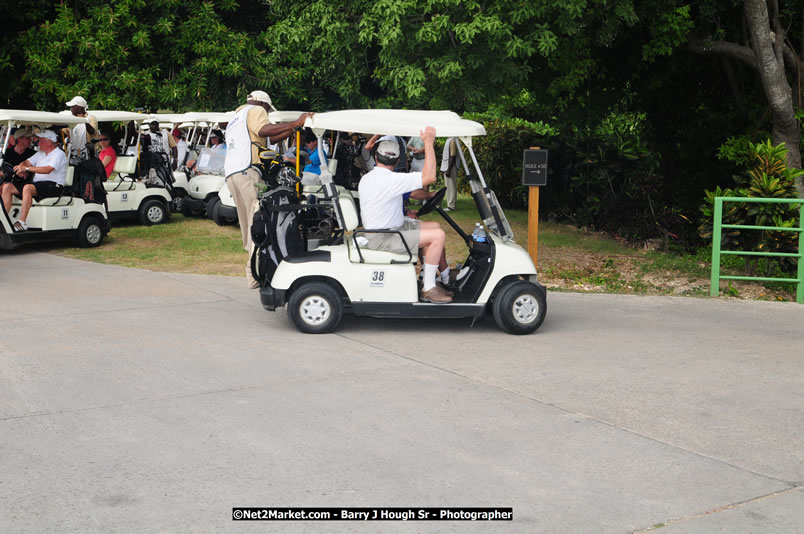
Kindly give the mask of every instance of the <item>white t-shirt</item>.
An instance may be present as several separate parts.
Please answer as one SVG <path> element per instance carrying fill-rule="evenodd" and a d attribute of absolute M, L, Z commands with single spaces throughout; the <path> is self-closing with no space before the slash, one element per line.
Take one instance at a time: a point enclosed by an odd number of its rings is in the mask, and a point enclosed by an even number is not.
<path fill-rule="evenodd" d="M 29 160 L 32 167 L 44 167 L 51 166 L 54 170 L 48 174 L 35 173 L 33 182 L 46 181 L 52 181 L 64 186 L 67 170 L 67 158 L 64 152 L 60 148 L 55 148 L 47 155 L 41 150 L 34 155 Z"/>
<path fill-rule="evenodd" d="M 397 173 L 379 166 L 364 175 L 361 179 L 358 187 L 363 227 L 367 229 L 394 229 L 399 227 L 404 223 L 403 206 L 403 194 L 422 188 L 422 173 L 418 172 L 406 173 Z"/>

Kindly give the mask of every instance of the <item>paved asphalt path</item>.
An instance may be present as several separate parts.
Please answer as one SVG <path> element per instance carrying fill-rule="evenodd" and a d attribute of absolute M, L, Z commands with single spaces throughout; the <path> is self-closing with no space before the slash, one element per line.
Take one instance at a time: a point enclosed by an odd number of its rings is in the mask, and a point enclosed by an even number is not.
<path fill-rule="evenodd" d="M 490 319 L 473 326 L 464 320 L 414 321 L 345 318 L 337 334 L 314 336 L 298 334 L 284 314 L 264 311 L 243 279 L 160 273 L 87 263 L 36 252 L 0 253 L 0 531 L 7 532 L 595 532 L 625 533 L 665 525 L 660 532 L 804 532 L 804 305 L 704 299 L 549 293 L 547 320 L 537 333 L 522 338 L 501 333 Z M 489 523 L 449 522 L 308 522 L 244 524 L 231 519 L 234 506 L 319 507 L 513 507 L 514 521 Z"/>

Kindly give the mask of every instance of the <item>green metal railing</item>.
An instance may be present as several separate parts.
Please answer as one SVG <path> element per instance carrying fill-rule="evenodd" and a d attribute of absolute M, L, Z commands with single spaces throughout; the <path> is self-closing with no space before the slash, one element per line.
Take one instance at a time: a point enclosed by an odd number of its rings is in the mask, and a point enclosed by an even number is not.
<path fill-rule="evenodd" d="M 710 296 L 717 296 L 719 292 L 719 283 L 721 279 L 728 280 L 745 280 L 791 282 L 797 283 L 796 302 L 804 304 L 804 263 L 802 259 L 804 248 L 804 199 L 749 198 L 739 197 L 715 197 L 711 281 Z M 723 202 L 764 203 L 776 203 L 799 204 L 800 209 L 799 228 L 786 228 L 766 226 L 722 224 Z M 724 251 L 720 249 L 723 229 L 765 230 L 799 232 L 799 245 L 797 253 L 764 252 L 746 251 Z M 735 255 L 798 258 L 797 278 L 779 278 L 720 275 L 720 261 L 721 255 Z"/>

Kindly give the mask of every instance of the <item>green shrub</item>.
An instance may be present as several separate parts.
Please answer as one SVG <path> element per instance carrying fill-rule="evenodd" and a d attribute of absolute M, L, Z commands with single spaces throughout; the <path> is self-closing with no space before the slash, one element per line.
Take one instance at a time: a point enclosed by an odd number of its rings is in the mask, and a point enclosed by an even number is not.
<path fill-rule="evenodd" d="M 723 189 L 718 187 L 713 191 L 705 191 L 704 203 L 699 207 L 703 218 L 699 229 L 701 237 L 712 240 L 715 197 L 778 198 L 797 198 L 795 180 L 804 174 L 802 170 L 788 168 L 786 164 L 786 149 L 784 144 L 774 145 L 768 140 L 757 144 L 747 143 L 748 156 L 743 157 L 737 152 L 730 154 L 729 159 L 745 161 L 749 167 L 745 176 L 734 175 L 735 187 Z M 722 219 L 723 224 L 784 227 L 788 228 L 797 227 L 797 204 L 736 203 L 729 202 L 724 204 Z M 721 249 L 728 250 L 771 252 L 796 252 L 797 233 L 793 232 L 733 229 L 724 229 L 721 238 Z M 745 269 L 750 275 L 760 266 L 768 276 L 779 267 L 785 271 L 790 271 L 796 263 L 789 258 L 758 258 L 746 257 Z"/>

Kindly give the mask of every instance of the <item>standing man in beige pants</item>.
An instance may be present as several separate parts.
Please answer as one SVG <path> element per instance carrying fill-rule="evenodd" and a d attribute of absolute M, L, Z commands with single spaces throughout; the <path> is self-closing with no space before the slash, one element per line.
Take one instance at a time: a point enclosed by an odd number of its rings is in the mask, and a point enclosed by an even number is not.
<path fill-rule="evenodd" d="M 268 124 L 268 113 L 275 110 L 269 96 L 265 91 L 252 91 L 247 98 L 247 103 L 236 110 L 235 116 L 229 123 L 226 130 L 227 153 L 224 166 L 227 186 L 233 197 L 237 210 L 244 248 L 251 256 L 253 245 L 251 238 L 251 227 L 254 214 L 258 208 L 257 185 L 262 182 L 262 175 L 259 166 L 259 153 L 270 143 L 276 143 L 286 138 L 297 128 L 303 125 L 306 118 L 313 115 L 308 113 L 302 115 L 293 123 Z M 249 288 L 257 288 L 258 284 L 251 275 L 250 262 L 246 263 L 246 275 Z"/>

